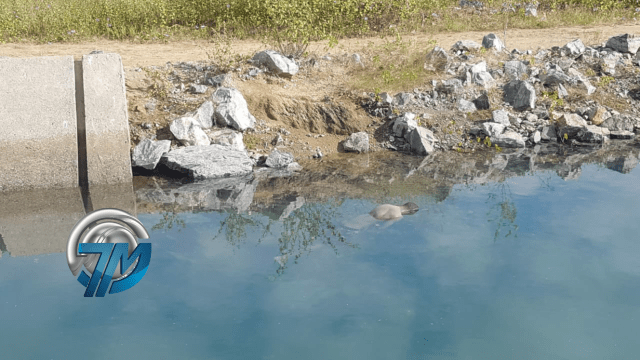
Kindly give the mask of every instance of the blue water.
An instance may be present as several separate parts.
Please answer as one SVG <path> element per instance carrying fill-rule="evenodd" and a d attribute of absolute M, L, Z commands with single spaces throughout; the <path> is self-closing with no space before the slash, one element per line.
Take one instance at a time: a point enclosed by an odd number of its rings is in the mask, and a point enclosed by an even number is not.
<path fill-rule="evenodd" d="M 589 164 L 578 180 L 566 181 L 547 171 L 482 186 L 457 185 L 447 199 L 438 203 L 428 196 L 413 199 L 422 210 L 390 225 L 380 223 L 352 231 L 341 224 L 377 206 L 371 201 L 349 199 L 307 204 L 282 221 L 275 221 L 262 214 L 180 213 L 171 229 L 160 214 L 139 214 L 139 218 L 150 232 L 153 249 L 150 268 L 141 282 L 128 291 L 100 298 L 83 298 L 84 288 L 70 275 L 64 253 L 14 258 L 5 254 L 0 259 L 0 359 L 414 359 L 632 359 L 640 354 L 638 335 L 640 307 L 640 169 L 625 175 Z M 290 254 L 284 268 L 273 258 L 284 253 Z"/>

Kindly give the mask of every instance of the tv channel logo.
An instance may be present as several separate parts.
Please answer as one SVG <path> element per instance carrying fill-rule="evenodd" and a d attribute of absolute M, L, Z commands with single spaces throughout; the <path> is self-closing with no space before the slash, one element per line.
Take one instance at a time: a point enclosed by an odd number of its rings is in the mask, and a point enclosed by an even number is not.
<path fill-rule="evenodd" d="M 151 254 L 151 243 L 138 243 L 135 238 L 148 239 L 149 235 L 140 221 L 128 213 L 118 209 L 101 209 L 92 212 L 83 217 L 72 229 L 67 246 L 67 259 L 68 265 L 74 277 L 86 288 L 84 297 L 104 297 L 108 290 L 109 294 L 121 292 L 131 288 L 139 282 L 145 274 L 149 266 Z M 84 265 L 85 269 L 80 272 Z"/>

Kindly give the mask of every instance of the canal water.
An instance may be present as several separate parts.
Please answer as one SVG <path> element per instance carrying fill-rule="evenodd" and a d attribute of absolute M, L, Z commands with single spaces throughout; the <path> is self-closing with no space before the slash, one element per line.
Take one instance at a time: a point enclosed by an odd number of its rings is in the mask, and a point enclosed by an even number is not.
<path fill-rule="evenodd" d="M 374 197 L 334 194 L 316 202 L 300 195 L 261 211 L 246 209 L 152 211 L 136 214 L 149 232 L 153 248 L 150 266 L 144 278 L 128 291 L 99 298 L 83 298 L 84 288 L 70 275 L 64 252 L 19 255 L 4 243 L 0 265 L 0 357 L 4 359 L 522 359 L 631 359 L 640 354 L 638 328 L 640 321 L 640 169 L 621 171 L 595 163 L 581 165 L 579 177 L 563 176 L 552 170 L 529 171 L 498 181 L 455 184 L 443 194 L 415 194 L 398 200 L 416 202 L 421 210 L 392 223 L 367 219 L 366 214 L 381 202 Z"/>

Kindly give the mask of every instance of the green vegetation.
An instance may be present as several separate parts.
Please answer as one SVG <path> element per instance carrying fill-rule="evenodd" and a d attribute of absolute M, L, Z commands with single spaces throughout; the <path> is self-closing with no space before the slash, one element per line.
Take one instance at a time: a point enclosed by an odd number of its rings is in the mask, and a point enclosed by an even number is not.
<path fill-rule="evenodd" d="M 309 41 L 330 39 L 334 45 L 339 38 L 345 37 L 393 33 L 397 30 L 427 32 L 481 30 L 493 30 L 497 28 L 536 28 L 618 22 L 623 18 L 634 18 L 635 0 L 542 0 L 538 9 L 539 17 L 526 17 L 522 8 L 516 12 L 489 14 L 486 10 L 474 15 L 472 9 L 454 10 L 458 0 L 342 0 L 338 1 L 318 0 L 120 0 L 0 0 L 0 41 L 73 41 L 97 37 L 115 39 L 155 40 L 159 41 L 180 38 L 207 38 L 213 34 L 221 34 L 238 38 L 268 39 L 285 47 L 294 44 L 289 50 L 302 55 Z M 502 0 L 483 1 L 487 7 L 501 9 Z"/>
<path fill-rule="evenodd" d="M 250 150 L 254 150 L 258 144 L 259 140 L 259 138 L 254 135 L 248 134 L 244 134 L 243 139 L 244 144 L 247 149 Z"/>
<path fill-rule="evenodd" d="M 609 76 L 602 76 L 599 81 L 598 84 L 598 86 L 604 87 L 608 85 L 611 82 L 615 80 L 613 77 Z"/>
<path fill-rule="evenodd" d="M 542 91 L 542 98 L 545 99 L 549 99 L 551 100 L 551 104 L 549 110 L 549 111 L 553 111 L 556 106 L 561 106 L 565 105 L 563 99 L 559 98 L 558 92 L 556 91 Z"/>

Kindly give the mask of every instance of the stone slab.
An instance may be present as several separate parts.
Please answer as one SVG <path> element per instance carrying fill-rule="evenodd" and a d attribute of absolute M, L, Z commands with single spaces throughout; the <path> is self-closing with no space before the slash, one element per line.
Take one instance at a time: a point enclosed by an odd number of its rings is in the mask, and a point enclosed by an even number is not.
<path fill-rule="evenodd" d="M 78 186 L 78 157 L 74 62 L 72 56 L 57 56 L 55 57 L 20 58 L 0 58 L 0 168 L 0 191 L 50 187 L 57 188 Z"/>
<path fill-rule="evenodd" d="M 73 227 L 85 214 L 80 188 L 51 189 L 40 189 L 0 192 L 0 236 L 8 252 L 13 256 L 26 256 L 65 252 L 69 236 Z"/>
<path fill-rule="evenodd" d="M 132 179 L 129 130 L 124 71 L 120 55 L 113 53 L 84 55 L 82 61 L 86 139 L 87 172 L 89 185 L 100 184 L 130 183 Z"/>

